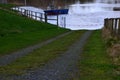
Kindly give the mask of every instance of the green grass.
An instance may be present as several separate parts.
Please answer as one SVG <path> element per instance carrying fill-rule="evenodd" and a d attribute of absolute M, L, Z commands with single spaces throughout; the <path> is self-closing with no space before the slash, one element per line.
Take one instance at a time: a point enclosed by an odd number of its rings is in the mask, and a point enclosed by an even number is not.
<path fill-rule="evenodd" d="M 61 28 L 58 28 L 57 26 L 49 24 L 46 24 L 42 22 L 40 22 L 26 18 L 27 17 L 23 17 L 13 14 L 12 14 L 8 12 L 0 10 L 0 56 L 3 55 L 8 54 L 12 52 L 16 51 L 22 48 L 26 47 L 30 45 L 36 44 L 51 38 L 63 33 L 68 32 L 66 31 L 70 31 L 69 30 Z"/>
<path fill-rule="evenodd" d="M 113 74 L 114 68 L 115 67 L 112 63 L 111 61 L 110 63 L 110 59 L 106 52 L 105 44 L 102 39 L 101 36 L 101 31 L 94 31 L 94 32 L 88 41 L 88 42 L 85 47 L 84 51 L 81 55 L 81 58 L 79 63 L 80 77 L 78 79 L 76 78 L 72 80 L 116 80 L 114 76 L 114 72 Z"/>
<path fill-rule="evenodd" d="M 60 39 L 48 44 L 49 45 L 44 46 L 41 48 L 37 50 L 36 50 L 30 54 L 28 54 L 28 55 L 21 58 L 14 62 L 9 65 L 0 67 L 0 74 L 9 75 L 13 75 L 11 74 L 17 75 L 22 74 L 27 70 L 29 70 L 41 67 L 42 66 L 48 62 L 49 61 L 53 59 L 58 56 L 59 56 L 66 51 L 69 47 L 71 45 L 80 38 L 81 34 L 85 32 L 86 31 L 76 31 L 62 38 L 60 38 Z"/>

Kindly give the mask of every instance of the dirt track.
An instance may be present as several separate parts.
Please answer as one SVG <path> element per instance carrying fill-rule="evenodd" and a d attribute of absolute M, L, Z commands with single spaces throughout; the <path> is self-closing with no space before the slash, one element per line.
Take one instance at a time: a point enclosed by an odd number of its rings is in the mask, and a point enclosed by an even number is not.
<path fill-rule="evenodd" d="M 88 32 L 84 33 L 82 37 L 75 43 L 71 46 L 70 47 L 62 56 L 58 57 L 52 61 L 51 61 L 45 65 L 42 69 L 37 69 L 32 71 L 28 71 L 27 73 L 21 76 L 15 76 L 10 79 L 12 80 L 67 80 L 71 79 L 71 77 L 75 76 L 75 75 L 77 72 L 77 65 L 76 65 L 80 57 L 79 56 L 82 52 L 83 47 L 87 41 L 87 40 L 91 34 L 93 32 L 91 31 L 86 31 Z"/>
<path fill-rule="evenodd" d="M 17 59 L 26 55 L 30 53 L 34 50 L 39 48 L 43 46 L 56 40 L 57 39 L 58 39 L 69 34 L 73 32 L 74 31 L 70 31 L 70 32 L 65 33 L 56 37 L 43 42 L 32 46 L 30 46 L 19 51 L 11 53 L 11 54 L 0 57 L 0 66 L 3 66 L 9 64 Z"/>
<path fill-rule="evenodd" d="M 0 75 L 0 80 L 69 80 L 73 77 L 76 76 L 77 70 L 78 72 L 77 64 L 80 57 L 80 55 L 82 52 L 83 46 L 86 44 L 87 40 L 91 34 L 93 32 L 91 31 L 86 31 L 78 41 L 72 44 L 74 45 L 70 46 L 68 50 L 60 56 L 49 62 L 44 66 L 42 68 L 30 71 L 27 72 L 27 73 L 20 76 L 12 75 L 14 76 L 7 76 L 7 77 Z M 31 52 L 31 50 L 29 51 L 24 51 L 27 52 L 24 54 L 20 54 L 19 52 L 20 56 L 19 55 L 11 60 L 12 61 L 7 61 L 9 62 L 5 61 L 7 62 L 1 65 L 4 65 L 9 64 L 11 62 L 20 57 L 24 56 L 25 54 L 29 54 L 28 53 L 29 52 Z M 48 40 L 47 43 L 46 42 L 41 45 L 45 44 L 49 43 L 54 40 L 58 39 L 60 36 L 51 40 Z M 40 44 L 39 45 L 35 45 L 37 46 L 33 48 L 32 49 L 33 50 L 41 46 Z M 61 35 L 61 37 L 66 35 L 70 33 L 65 33 L 67 34 Z M 14 55 L 14 54 L 10 56 L 16 56 L 16 54 Z M 11 57 L 9 58 L 8 56 L 8 60 L 12 58 Z M 31 49 L 32 48 L 28 48 L 30 49 Z"/>

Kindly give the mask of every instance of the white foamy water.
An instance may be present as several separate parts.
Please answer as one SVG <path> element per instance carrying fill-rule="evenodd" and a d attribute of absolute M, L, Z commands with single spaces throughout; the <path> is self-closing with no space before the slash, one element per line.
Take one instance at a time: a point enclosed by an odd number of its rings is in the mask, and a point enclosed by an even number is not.
<path fill-rule="evenodd" d="M 78 2 L 75 4 L 69 6 L 69 14 L 65 15 L 59 15 L 59 26 L 61 27 L 65 26 L 63 27 L 73 30 L 78 30 L 82 29 L 89 30 L 94 30 L 103 28 L 104 24 L 104 19 L 107 18 L 120 18 L 120 11 L 113 11 L 114 6 L 115 7 L 119 7 L 120 9 L 120 3 L 114 4 L 112 4 L 116 2 L 112 2 L 112 0 L 111 1 L 111 4 L 105 3 L 109 0 L 103 0 L 104 3 L 98 3 L 101 1 L 97 1 L 97 3 L 85 4 L 80 4 L 80 2 Z M 41 9 L 35 8 L 36 7 L 32 7 L 28 6 L 30 7 L 20 7 L 22 8 L 33 11 L 38 12 L 44 13 L 45 12 Z M 55 24 L 56 26 L 57 22 L 52 20 L 48 20 L 48 23 Z M 54 19 L 52 18 L 56 19 L 58 17 L 54 16 L 48 16 L 49 19 Z M 64 20 L 65 18 L 65 22 Z M 119 3 L 119 0 L 118 1 Z"/>
<path fill-rule="evenodd" d="M 120 18 L 120 11 L 113 11 L 113 10 L 115 7 L 120 8 L 120 3 L 114 4 L 112 3 L 115 3 L 115 0 L 111 0 L 110 3 L 112 4 L 107 3 L 110 1 L 108 0 L 102 0 L 104 1 L 99 0 L 95 3 L 85 4 L 80 4 L 80 2 L 78 2 L 75 4 L 69 6 L 69 13 L 70 14 L 66 15 L 66 28 L 68 28 L 74 30 L 84 29 L 91 30 L 102 29 L 104 25 L 104 19 L 107 18 Z M 118 3 L 120 0 L 117 0 Z"/>
<path fill-rule="evenodd" d="M 104 25 L 104 19 L 107 18 L 118 18 L 119 17 L 120 19 L 120 11 L 115 11 L 117 12 L 113 11 L 108 11 L 104 12 L 97 12 L 85 14 L 80 14 L 76 15 L 78 14 L 75 15 L 71 14 L 66 16 L 66 20 L 67 18 L 66 23 L 66 27 L 70 29 L 75 30 L 83 29 L 92 30 L 101 29 Z"/>

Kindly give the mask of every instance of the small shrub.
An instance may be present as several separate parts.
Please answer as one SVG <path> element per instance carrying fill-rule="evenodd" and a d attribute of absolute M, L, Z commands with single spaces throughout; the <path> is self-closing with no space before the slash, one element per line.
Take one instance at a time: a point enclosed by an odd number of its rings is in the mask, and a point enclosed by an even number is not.
<path fill-rule="evenodd" d="M 108 51 L 111 57 L 116 58 L 119 58 L 120 56 L 120 44 L 114 44 L 110 49 L 109 47 L 109 51 Z M 114 60 L 116 61 L 117 59 Z"/>
<path fill-rule="evenodd" d="M 117 38 L 111 38 L 113 37 L 109 38 L 106 40 L 105 41 L 107 47 L 111 47 L 112 46 L 118 42 Z"/>

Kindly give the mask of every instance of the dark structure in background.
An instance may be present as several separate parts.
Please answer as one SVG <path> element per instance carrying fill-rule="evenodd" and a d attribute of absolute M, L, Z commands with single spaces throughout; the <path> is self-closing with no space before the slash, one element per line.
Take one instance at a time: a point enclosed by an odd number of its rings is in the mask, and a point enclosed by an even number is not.
<path fill-rule="evenodd" d="M 7 0 L 0 0 L 0 3 L 4 3 L 3 4 L 7 3 Z"/>
<path fill-rule="evenodd" d="M 55 9 L 51 10 L 47 10 L 43 11 L 46 13 L 44 14 L 51 15 L 55 15 L 64 14 L 68 14 L 68 9 Z"/>

